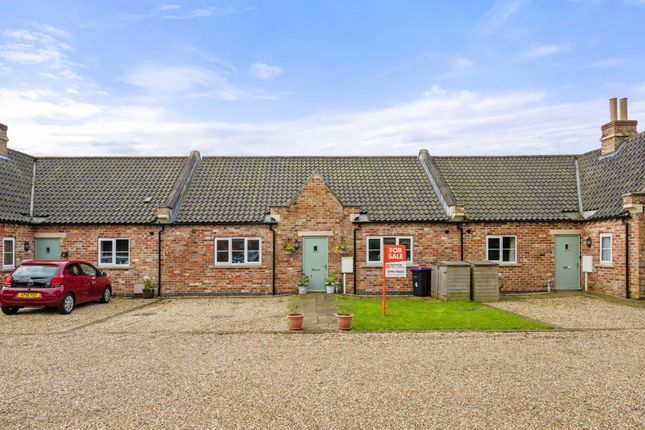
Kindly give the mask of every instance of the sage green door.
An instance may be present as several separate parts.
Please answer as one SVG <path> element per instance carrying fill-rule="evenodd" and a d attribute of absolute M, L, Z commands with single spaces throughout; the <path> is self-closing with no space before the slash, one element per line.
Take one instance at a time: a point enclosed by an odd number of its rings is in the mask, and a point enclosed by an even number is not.
<path fill-rule="evenodd" d="M 328 237 L 304 237 L 303 242 L 303 273 L 309 277 L 309 291 L 325 291 L 325 280 L 328 270 Z"/>
<path fill-rule="evenodd" d="M 60 239 L 56 238 L 35 238 L 35 259 L 40 260 L 59 260 L 61 256 Z"/>
<path fill-rule="evenodd" d="M 555 288 L 561 290 L 576 290 L 580 289 L 580 236 L 576 235 L 555 235 Z"/>

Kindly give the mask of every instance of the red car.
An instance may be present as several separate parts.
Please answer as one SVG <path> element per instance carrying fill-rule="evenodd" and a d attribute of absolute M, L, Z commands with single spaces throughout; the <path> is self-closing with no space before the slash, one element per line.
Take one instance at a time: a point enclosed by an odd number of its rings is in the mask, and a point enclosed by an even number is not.
<path fill-rule="evenodd" d="M 94 301 L 105 303 L 110 301 L 112 292 L 111 283 L 106 274 L 87 262 L 75 260 L 64 261 L 52 260 L 34 260 L 25 262 L 10 275 L 5 277 L 0 292 L 0 304 L 2 312 L 8 316 L 17 313 L 20 308 L 27 306 L 43 306 L 57 309 L 61 314 L 70 314 L 77 304 Z"/>

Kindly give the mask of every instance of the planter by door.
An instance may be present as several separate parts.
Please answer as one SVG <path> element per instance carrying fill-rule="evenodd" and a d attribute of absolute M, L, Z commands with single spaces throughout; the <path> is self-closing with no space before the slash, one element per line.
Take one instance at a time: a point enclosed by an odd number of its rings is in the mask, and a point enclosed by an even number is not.
<path fill-rule="evenodd" d="M 336 314 L 337 324 L 339 329 L 342 330 L 351 330 L 353 314 Z"/>
<path fill-rule="evenodd" d="M 293 313 L 288 315 L 288 325 L 290 330 L 301 330 L 303 325 L 304 315 L 303 313 Z"/>
<path fill-rule="evenodd" d="M 328 274 L 328 237 L 310 237 L 304 237 L 302 249 L 303 261 L 303 273 L 308 276 L 310 281 L 308 291 L 315 291 L 320 292 L 325 291 L 325 279 Z"/>

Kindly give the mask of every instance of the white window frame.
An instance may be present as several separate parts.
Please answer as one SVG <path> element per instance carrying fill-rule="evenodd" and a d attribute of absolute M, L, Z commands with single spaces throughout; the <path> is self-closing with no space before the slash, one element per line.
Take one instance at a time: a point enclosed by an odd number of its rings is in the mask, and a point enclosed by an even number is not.
<path fill-rule="evenodd" d="M 486 260 L 488 261 L 495 262 L 501 265 L 507 264 L 508 265 L 517 264 L 518 254 L 518 239 L 516 235 L 486 235 Z M 507 237 L 506 238 L 510 237 L 514 238 L 514 261 L 503 261 L 503 238 Z M 499 239 L 500 243 L 499 254 L 499 259 L 495 260 L 489 259 L 489 240 L 495 238 Z"/>
<path fill-rule="evenodd" d="M 603 233 L 598 237 L 600 237 L 599 242 L 599 258 L 600 264 L 605 265 L 611 265 L 613 262 L 613 234 L 609 233 Z M 603 260 L 603 238 L 609 238 L 609 260 Z"/>
<path fill-rule="evenodd" d="M 14 237 L 3 237 L 2 242 L 2 269 L 5 270 L 10 270 L 15 268 L 16 258 L 16 241 Z M 12 250 L 13 248 L 12 256 L 12 264 L 10 265 L 6 265 L 4 264 L 5 260 L 5 252 L 6 254 L 5 246 L 5 242 L 12 242 Z"/>
<path fill-rule="evenodd" d="M 382 236 L 366 236 L 366 264 L 381 265 L 383 264 L 383 238 L 395 238 L 395 244 L 399 245 L 400 239 L 409 239 L 410 243 L 410 260 L 407 260 L 406 263 L 411 264 L 414 260 L 414 240 L 412 236 L 406 236 L 386 235 Z M 369 259 L 369 241 L 372 239 L 380 239 L 380 252 L 378 261 L 372 260 Z"/>
<path fill-rule="evenodd" d="M 98 238 L 98 244 L 97 267 L 114 267 L 118 268 L 125 267 L 130 267 L 131 261 L 131 242 L 129 238 Z M 128 243 L 128 264 L 116 264 L 116 240 L 126 240 Z M 112 263 L 102 263 L 101 258 L 101 246 L 102 242 L 112 242 Z"/>
<path fill-rule="evenodd" d="M 216 266 L 233 267 L 256 266 L 260 266 L 262 263 L 262 250 L 263 246 L 261 237 L 218 237 L 214 239 L 214 263 Z M 244 263 L 232 263 L 232 240 L 239 239 L 244 240 Z M 248 242 L 251 240 L 257 240 L 259 243 L 259 254 L 257 262 L 248 262 Z M 228 241 L 228 262 L 217 262 L 217 247 L 218 241 Z"/>

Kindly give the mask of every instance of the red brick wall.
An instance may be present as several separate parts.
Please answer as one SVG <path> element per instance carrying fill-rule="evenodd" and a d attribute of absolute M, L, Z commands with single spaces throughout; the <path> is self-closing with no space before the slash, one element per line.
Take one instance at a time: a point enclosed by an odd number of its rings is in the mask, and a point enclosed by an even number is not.
<path fill-rule="evenodd" d="M 113 293 L 121 295 L 132 295 L 136 284 L 143 284 L 143 277 L 147 275 L 151 277 L 154 285 L 157 285 L 157 242 L 159 226 L 101 225 L 64 225 L 60 226 L 53 225 L 49 226 L 34 226 L 34 233 L 56 233 L 65 235 L 61 240 L 61 252 L 68 251 L 70 259 L 80 259 L 92 263 L 107 273 L 112 283 Z M 101 267 L 98 263 L 98 238 L 130 238 L 130 268 Z"/>
<path fill-rule="evenodd" d="M 237 293 L 260 294 L 272 294 L 272 235 L 267 225 L 188 225 L 186 226 L 167 226 L 162 236 L 162 259 L 163 263 L 162 282 L 162 294 L 184 294 L 189 293 L 208 294 Z M 261 264 L 257 266 L 237 266 L 224 267 L 215 265 L 215 238 L 256 237 L 261 238 Z"/>
<path fill-rule="evenodd" d="M 604 220 L 584 224 L 584 231 L 582 251 L 582 256 L 591 256 L 593 261 L 593 272 L 588 274 L 588 285 L 590 290 L 609 294 L 617 296 L 625 297 L 626 286 L 625 247 L 625 225 L 619 220 Z M 612 263 L 609 265 L 600 265 L 600 234 L 604 233 L 612 233 Z M 587 238 L 591 238 L 593 246 L 589 247 L 584 243 Z"/>
<path fill-rule="evenodd" d="M 8 224 L 0 223 L 0 240 L 5 237 L 10 237 L 15 239 L 15 260 L 16 266 L 20 265 L 24 260 L 34 259 L 34 247 L 32 227 L 30 225 L 18 224 Z M 29 251 L 24 250 L 25 241 L 29 243 Z M 2 260 L 0 260 L 0 271 L 2 271 Z M 2 252 L 2 243 L 0 243 L 0 252 Z"/>
<path fill-rule="evenodd" d="M 582 228 L 580 224 L 570 223 L 516 223 L 478 223 L 464 224 L 464 260 L 486 260 L 486 236 L 491 235 L 512 235 L 517 236 L 517 264 L 503 264 L 499 266 L 500 280 L 500 290 L 505 291 L 547 291 L 547 280 L 551 280 L 552 287 L 554 287 L 554 257 L 555 241 L 554 230 L 575 230 L 582 234 Z"/>
<path fill-rule="evenodd" d="M 275 226 L 276 234 L 276 292 L 281 293 L 297 291 L 297 280 L 302 272 L 302 252 L 288 254 L 283 251 L 284 245 L 289 241 L 293 242 L 297 239 L 303 242 L 303 237 L 298 235 L 299 232 L 332 232 L 329 237 L 328 256 L 328 272 L 336 274 L 341 280 L 341 259 L 342 255 L 336 252 L 336 246 L 344 243 L 349 247 L 347 255 L 353 255 L 353 225 L 350 219 L 350 214 L 358 214 L 359 208 L 343 208 L 337 199 L 319 175 L 313 175 L 305 185 L 299 194 L 289 207 L 277 207 L 271 208 L 272 215 L 279 217 L 280 222 Z M 347 286 L 353 285 L 353 275 L 347 275 Z"/>
<path fill-rule="evenodd" d="M 357 293 L 378 293 L 382 291 L 382 266 L 367 262 L 367 236 L 413 236 L 413 262 L 408 266 L 430 266 L 437 261 L 460 260 L 460 242 L 459 231 L 455 225 L 441 224 L 363 224 L 358 232 L 357 239 L 357 260 L 358 272 Z M 412 293 L 412 275 L 408 270 L 406 278 L 390 278 L 387 282 L 387 291 L 395 293 Z"/>

